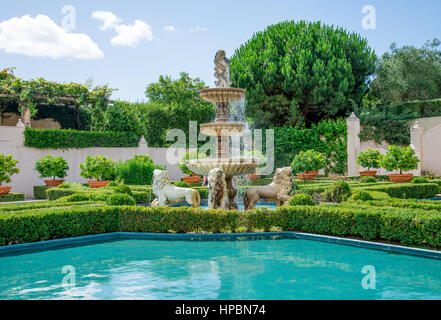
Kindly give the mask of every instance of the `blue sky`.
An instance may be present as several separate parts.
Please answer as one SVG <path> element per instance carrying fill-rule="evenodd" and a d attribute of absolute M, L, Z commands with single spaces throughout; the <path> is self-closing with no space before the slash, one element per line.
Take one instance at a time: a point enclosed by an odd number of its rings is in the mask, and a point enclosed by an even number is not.
<path fill-rule="evenodd" d="M 212 87 L 213 83 L 213 58 L 216 51 L 222 47 L 230 55 L 255 32 L 262 30 L 267 26 L 285 20 L 321 21 L 327 24 L 337 25 L 358 33 L 367 38 L 371 47 L 380 55 L 389 49 L 390 44 L 422 46 L 428 39 L 441 38 L 441 20 L 439 16 L 441 9 L 441 0 L 412 1 L 394 0 L 369 1 L 365 0 L 289 0 L 183 1 L 109 1 L 96 0 L 90 1 L 48 1 L 0 0 L 0 68 L 16 66 L 16 75 L 26 79 L 40 77 L 53 81 L 68 82 L 83 82 L 92 77 L 94 85 L 106 84 L 119 89 L 113 97 L 132 101 L 143 100 L 146 85 L 157 80 L 161 73 L 177 77 L 180 71 L 186 71 L 193 77 L 199 77 Z M 39 23 L 43 23 L 58 36 L 58 46 L 50 56 L 44 46 L 39 47 L 38 39 L 48 39 L 54 35 L 34 34 L 37 15 L 46 15 L 49 19 L 40 18 Z M 66 4 L 75 7 L 75 28 L 70 33 L 84 35 L 61 39 L 63 34 L 56 25 L 61 26 L 64 16 L 62 9 Z M 373 5 L 376 11 L 376 28 L 367 30 L 362 27 L 362 8 L 366 5 Z M 95 11 L 103 11 L 120 19 L 105 30 L 101 30 L 105 20 L 91 17 Z M 26 30 L 28 38 L 17 40 L 23 33 L 18 36 L 14 33 L 17 29 L 16 22 Z M 140 38 L 134 38 L 130 30 L 137 20 L 136 28 Z M 27 25 L 23 19 L 12 20 L 29 14 L 31 23 Z"/>

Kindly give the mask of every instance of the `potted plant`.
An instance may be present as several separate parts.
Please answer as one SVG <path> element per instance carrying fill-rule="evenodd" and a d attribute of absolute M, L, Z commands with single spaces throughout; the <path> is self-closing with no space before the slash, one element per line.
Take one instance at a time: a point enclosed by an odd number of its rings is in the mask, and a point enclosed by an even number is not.
<path fill-rule="evenodd" d="M 393 146 L 389 146 L 388 150 L 386 154 L 382 159 L 380 163 L 382 167 L 389 171 L 399 170 L 399 174 L 389 174 L 389 179 L 393 182 L 409 182 L 413 179 L 413 174 L 403 174 L 403 172 L 413 170 L 418 168 L 419 160 L 411 146 L 403 147 Z"/>
<path fill-rule="evenodd" d="M 298 178 L 301 180 L 313 180 L 317 175 L 319 170 L 325 168 L 326 163 L 325 160 L 326 160 L 324 155 L 314 150 L 309 150 L 303 153 L 303 151 L 296 155 L 291 165 L 293 169 L 293 172 L 297 173 Z"/>
<path fill-rule="evenodd" d="M 99 188 L 107 186 L 111 180 L 115 177 L 116 171 L 116 163 L 112 161 L 112 159 L 102 156 L 97 155 L 96 157 L 87 156 L 85 162 L 80 164 L 80 175 L 87 179 L 95 179 L 93 180 L 89 180 L 88 183 L 91 188 Z"/>
<path fill-rule="evenodd" d="M 201 180 L 201 176 L 196 174 L 189 169 L 186 165 L 186 161 L 192 159 L 204 159 L 208 157 L 206 155 L 202 153 L 198 153 L 197 151 L 192 151 L 194 152 L 186 152 L 181 159 L 181 160 L 178 165 L 183 173 L 189 175 L 188 177 L 183 177 L 182 180 L 183 181 L 187 183 L 197 183 Z"/>
<path fill-rule="evenodd" d="M 369 169 L 376 169 L 380 168 L 380 162 L 382 158 L 381 152 L 377 150 L 373 150 L 369 148 L 365 152 L 361 152 L 358 154 L 356 162 L 361 166 L 367 168 L 367 170 L 358 172 L 360 173 L 361 177 L 370 176 L 375 177 L 378 171 Z"/>
<path fill-rule="evenodd" d="M 10 177 L 15 174 L 19 173 L 20 169 L 16 168 L 17 163 L 18 165 L 18 160 L 14 159 L 12 155 L 8 155 L 8 156 L 1 154 L 0 155 L 0 194 L 9 194 L 11 187 L 9 186 L 1 186 L 2 182 L 10 183 L 11 181 Z"/>
<path fill-rule="evenodd" d="M 69 167 L 66 160 L 62 157 L 55 157 L 51 155 L 47 155 L 36 161 L 34 170 L 38 171 L 40 174 L 40 178 L 45 178 L 52 177 L 52 179 L 48 179 L 44 180 L 47 187 L 56 187 L 64 182 L 64 178 L 67 174 Z M 58 177 L 59 179 L 55 179 Z"/>

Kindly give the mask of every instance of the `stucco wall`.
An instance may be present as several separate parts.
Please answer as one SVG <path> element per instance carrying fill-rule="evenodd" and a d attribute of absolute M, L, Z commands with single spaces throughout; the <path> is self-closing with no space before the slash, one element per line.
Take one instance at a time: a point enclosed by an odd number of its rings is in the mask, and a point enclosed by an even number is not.
<path fill-rule="evenodd" d="M 13 186 L 11 192 L 16 192 L 25 193 L 27 198 L 33 198 L 33 186 L 45 184 L 37 172 L 33 170 L 36 161 L 41 157 L 48 154 L 56 156 L 63 156 L 69 164 L 70 169 L 65 180 L 80 183 L 86 183 L 85 179 L 79 175 L 79 164 L 84 161 L 87 155 L 101 155 L 109 157 L 115 160 L 126 160 L 131 158 L 135 155 L 149 155 L 155 163 L 165 166 L 172 180 L 180 180 L 182 173 L 177 165 L 177 161 L 185 151 L 185 149 L 179 148 L 152 148 L 148 147 L 144 140 L 141 140 L 138 147 L 126 148 L 121 147 L 115 148 L 91 148 L 62 150 L 58 149 L 39 149 L 23 147 L 24 137 L 24 128 L 0 126 L 0 153 L 5 154 L 12 154 L 19 162 L 20 173 L 12 177 L 12 181 L 9 185 Z"/>

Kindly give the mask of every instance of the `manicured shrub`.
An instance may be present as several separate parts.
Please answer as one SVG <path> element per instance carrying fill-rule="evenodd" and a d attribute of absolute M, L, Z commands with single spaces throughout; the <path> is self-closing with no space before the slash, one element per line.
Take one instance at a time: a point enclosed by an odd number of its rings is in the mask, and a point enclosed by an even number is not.
<path fill-rule="evenodd" d="M 290 206 L 303 205 L 312 206 L 317 204 L 315 203 L 310 195 L 302 193 L 300 193 L 295 195 L 289 199 L 289 204 Z"/>
<path fill-rule="evenodd" d="M 80 175 L 87 179 L 92 179 L 104 181 L 107 180 L 112 180 L 115 178 L 116 170 L 116 164 L 111 159 L 104 156 L 98 156 L 92 157 L 88 155 L 86 158 L 85 162 L 80 164 Z"/>
<path fill-rule="evenodd" d="M 339 203 L 348 199 L 351 195 L 351 189 L 348 183 L 344 181 L 337 181 L 330 186 L 326 188 L 322 195 L 322 200 L 328 202 L 332 202 Z"/>
<path fill-rule="evenodd" d="M 33 189 L 34 199 L 39 200 L 45 199 L 47 198 L 46 191 L 49 188 L 46 186 L 34 186 Z"/>
<path fill-rule="evenodd" d="M 74 202 L 89 201 L 91 200 L 91 196 L 89 194 L 85 193 L 77 193 L 57 199 L 57 201 L 62 202 Z"/>
<path fill-rule="evenodd" d="M 183 181 L 178 181 L 174 183 L 174 186 L 179 187 L 186 188 L 190 188 L 190 184 L 187 183 Z"/>
<path fill-rule="evenodd" d="M 411 182 L 411 183 L 418 184 L 426 183 L 430 183 L 430 182 L 427 178 L 423 177 L 414 177 Z"/>
<path fill-rule="evenodd" d="M 20 169 L 15 167 L 18 163 L 18 160 L 14 159 L 12 155 L 6 155 L 0 154 L 0 185 L 4 182 L 8 183 L 12 182 L 10 178 L 11 176 L 20 172 Z"/>
<path fill-rule="evenodd" d="M 113 188 L 113 193 L 116 193 L 127 194 L 131 196 L 133 196 L 133 194 L 130 188 L 126 185 L 120 185 Z"/>
<path fill-rule="evenodd" d="M 40 178 L 46 178 L 51 177 L 55 180 L 57 177 L 61 179 L 65 177 L 69 168 L 66 160 L 62 157 L 55 157 L 52 155 L 47 155 L 43 157 L 36 161 L 34 170 L 38 171 L 40 174 Z"/>
<path fill-rule="evenodd" d="M 25 195 L 22 193 L 11 193 L 7 194 L 0 194 L 0 202 L 7 202 L 24 201 L 25 199 Z"/>
<path fill-rule="evenodd" d="M 363 167 L 367 168 L 368 172 L 371 168 L 376 169 L 380 168 L 380 162 L 382 158 L 380 151 L 376 150 L 368 149 L 365 152 L 361 152 L 358 154 L 356 162 Z"/>
<path fill-rule="evenodd" d="M 400 174 L 407 171 L 413 170 L 418 168 L 419 159 L 416 155 L 414 150 L 411 146 L 403 147 L 393 146 L 389 146 L 387 153 L 382 158 L 380 163 L 382 167 L 389 171 L 399 170 Z"/>
<path fill-rule="evenodd" d="M 135 155 L 133 159 L 130 159 L 123 162 L 119 162 L 117 166 L 116 172 L 116 176 L 124 183 L 130 185 L 151 185 L 152 181 L 153 173 L 154 169 L 160 169 L 160 166 L 156 165 L 153 161 L 149 156 L 143 156 Z"/>
<path fill-rule="evenodd" d="M 325 160 L 326 160 L 324 155 L 316 151 L 312 150 L 309 150 L 305 152 L 302 151 L 294 157 L 294 159 L 291 165 L 293 169 L 293 173 L 313 172 L 325 168 Z"/>
<path fill-rule="evenodd" d="M 112 206 L 127 205 L 135 205 L 136 203 L 135 199 L 131 196 L 129 194 L 123 193 L 113 193 L 107 200 L 106 202 L 107 204 Z"/>
<path fill-rule="evenodd" d="M 359 181 L 362 183 L 376 183 L 377 181 L 374 177 L 370 176 L 366 176 L 364 177 Z"/>
<path fill-rule="evenodd" d="M 133 133 L 121 132 L 103 132 L 83 131 L 67 129 L 42 129 L 26 128 L 24 133 L 25 137 L 24 146 L 42 149 L 62 149 L 81 148 L 104 147 L 138 147 L 139 138 L 140 137 Z"/>
<path fill-rule="evenodd" d="M 366 191 L 375 191 L 384 192 L 388 194 L 391 198 L 412 199 L 431 198 L 440 192 L 439 185 L 432 183 L 427 184 L 381 184 L 360 188 Z"/>
<path fill-rule="evenodd" d="M 356 200 L 367 201 L 374 200 L 374 199 L 369 193 L 365 191 L 356 190 L 354 191 L 353 191 L 351 196 L 350 199 L 351 200 Z"/>

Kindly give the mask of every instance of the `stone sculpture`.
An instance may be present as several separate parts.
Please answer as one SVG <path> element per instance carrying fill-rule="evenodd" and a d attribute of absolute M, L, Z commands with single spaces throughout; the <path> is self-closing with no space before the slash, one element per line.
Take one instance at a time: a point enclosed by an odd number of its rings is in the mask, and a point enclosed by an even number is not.
<path fill-rule="evenodd" d="M 208 207 L 211 209 L 229 209 L 229 201 L 227 189 L 227 185 L 225 179 L 225 175 L 221 168 L 215 168 L 210 171 L 208 177 L 208 186 L 209 190 Z"/>
<path fill-rule="evenodd" d="M 230 87 L 232 83 L 230 79 L 230 63 L 228 59 L 226 58 L 226 54 L 224 50 L 218 50 L 216 53 L 214 61 L 215 65 L 215 69 L 214 67 L 215 72 L 214 77 L 219 80 L 215 82 L 216 87 L 221 88 L 228 88 Z"/>

